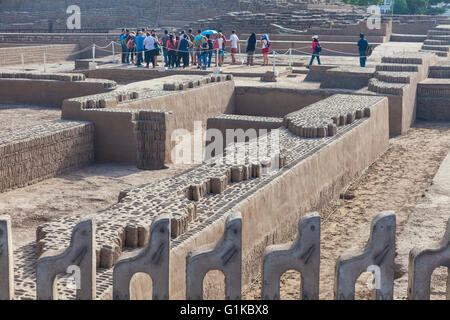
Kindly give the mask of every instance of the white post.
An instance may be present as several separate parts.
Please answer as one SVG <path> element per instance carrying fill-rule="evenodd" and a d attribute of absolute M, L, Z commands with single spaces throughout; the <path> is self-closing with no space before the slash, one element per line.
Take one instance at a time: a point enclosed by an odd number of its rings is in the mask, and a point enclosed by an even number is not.
<path fill-rule="evenodd" d="M 219 49 L 216 49 L 216 67 L 218 67 L 219 53 Z"/>
<path fill-rule="evenodd" d="M 24 56 L 22 52 L 21 57 L 22 70 L 25 71 L 24 60 Z"/>
<path fill-rule="evenodd" d="M 95 44 L 93 44 L 92 51 L 92 59 L 94 63 L 95 61 Z"/>
<path fill-rule="evenodd" d="M 273 53 L 273 71 L 275 75 L 275 56 L 276 52 L 274 50 Z"/>
<path fill-rule="evenodd" d="M 292 48 L 289 48 L 289 70 L 292 70 Z"/>
<path fill-rule="evenodd" d="M 44 73 L 46 72 L 46 52 L 44 51 L 43 55 L 43 59 Z"/>
<path fill-rule="evenodd" d="M 112 53 L 113 59 L 112 57 L 112 62 L 115 63 L 115 51 L 114 42 L 111 42 L 112 48 Z"/>

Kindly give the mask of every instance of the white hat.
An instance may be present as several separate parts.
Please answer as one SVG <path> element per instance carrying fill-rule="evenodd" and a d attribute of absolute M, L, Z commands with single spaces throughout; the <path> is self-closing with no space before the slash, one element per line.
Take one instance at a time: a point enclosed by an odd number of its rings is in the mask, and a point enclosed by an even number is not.
<path fill-rule="evenodd" d="M 318 39 L 318 35 L 315 35 L 311 38 L 314 39 Z"/>

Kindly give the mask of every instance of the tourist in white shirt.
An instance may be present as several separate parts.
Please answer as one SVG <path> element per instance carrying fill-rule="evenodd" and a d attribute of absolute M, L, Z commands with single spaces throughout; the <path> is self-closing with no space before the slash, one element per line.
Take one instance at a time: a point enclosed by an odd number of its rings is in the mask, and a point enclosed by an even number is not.
<path fill-rule="evenodd" d="M 237 33 L 233 30 L 231 35 L 230 38 L 231 44 L 231 48 L 232 64 L 235 64 L 236 62 L 235 55 L 237 52 L 239 38 L 238 37 L 236 34 Z"/>
<path fill-rule="evenodd" d="M 145 62 L 147 63 L 146 68 L 150 68 L 149 67 L 150 62 L 152 62 L 153 68 L 155 68 L 155 62 L 153 54 L 154 53 L 155 45 L 155 38 L 149 33 L 147 33 L 147 36 L 144 41 L 145 51 Z"/>

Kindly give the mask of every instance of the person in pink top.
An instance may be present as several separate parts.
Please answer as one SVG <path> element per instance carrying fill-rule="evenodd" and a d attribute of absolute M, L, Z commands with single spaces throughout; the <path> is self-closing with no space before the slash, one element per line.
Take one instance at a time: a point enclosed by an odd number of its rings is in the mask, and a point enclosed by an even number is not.
<path fill-rule="evenodd" d="M 311 66 L 316 57 L 319 65 L 321 64 L 320 59 L 320 53 L 322 49 L 321 45 L 319 41 L 318 36 L 313 36 L 312 47 L 311 46 L 312 55 L 308 68 Z"/>

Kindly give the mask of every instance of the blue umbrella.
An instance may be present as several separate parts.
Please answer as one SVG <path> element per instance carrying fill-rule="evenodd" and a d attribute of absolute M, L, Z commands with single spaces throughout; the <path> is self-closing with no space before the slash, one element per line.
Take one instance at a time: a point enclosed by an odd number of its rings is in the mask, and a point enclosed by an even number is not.
<path fill-rule="evenodd" d="M 202 35 L 207 35 L 218 34 L 218 32 L 214 30 L 206 30 L 202 32 Z"/>

